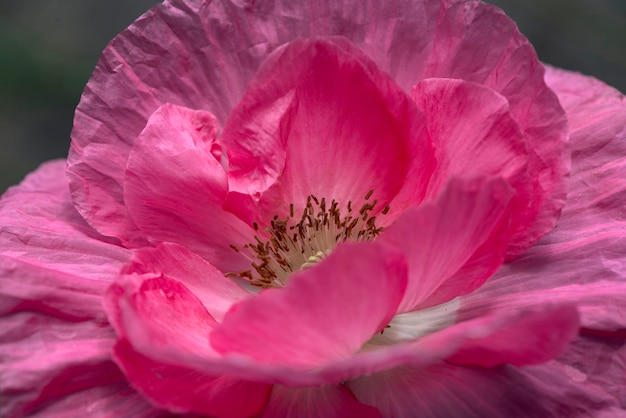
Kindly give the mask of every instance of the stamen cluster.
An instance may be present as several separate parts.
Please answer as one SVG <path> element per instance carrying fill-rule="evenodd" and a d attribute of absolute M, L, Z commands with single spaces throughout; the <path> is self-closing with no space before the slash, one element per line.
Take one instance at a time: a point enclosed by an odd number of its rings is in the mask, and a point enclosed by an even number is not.
<path fill-rule="evenodd" d="M 339 204 L 334 198 L 328 206 L 325 198 L 318 199 L 315 195 L 309 195 L 305 206 L 298 222 L 296 222 L 294 205 L 290 203 L 290 213 L 285 219 L 280 219 L 276 214 L 265 231 L 268 238 L 264 239 L 255 234 L 255 242 L 244 246 L 253 252 L 254 257 L 251 261 L 253 269 L 229 275 L 247 279 L 253 285 L 263 287 L 283 287 L 291 274 L 310 267 L 332 252 L 339 243 L 349 240 L 370 240 L 379 235 L 383 228 L 376 226 L 376 216 L 370 216 L 377 204 L 377 200 L 369 201 L 374 191 L 370 190 L 364 198 L 364 202 L 358 211 L 354 211 L 350 200 L 345 207 L 346 215 L 342 216 Z M 390 206 L 386 206 L 380 213 L 384 215 L 388 213 Z M 258 224 L 254 223 L 255 230 L 259 230 Z M 239 251 L 237 247 L 231 246 L 234 250 Z"/>

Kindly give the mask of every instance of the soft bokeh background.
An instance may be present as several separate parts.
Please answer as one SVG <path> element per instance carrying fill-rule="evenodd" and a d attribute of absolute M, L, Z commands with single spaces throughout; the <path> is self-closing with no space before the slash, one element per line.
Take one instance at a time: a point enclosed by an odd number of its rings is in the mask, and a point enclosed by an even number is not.
<path fill-rule="evenodd" d="M 0 194 L 10 185 L 18 183 L 24 176 L 45 160 L 64 157 L 67 153 L 74 109 L 101 51 L 108 41 L 146 10 L 160 1 L 154 0 L 0 0 Z M 626 91 L 626 0 L 491 0 L 517 21 L 521 30 L 533 43 L 541 59 L 547 63 L 596 76 L 624 92 Z"/>

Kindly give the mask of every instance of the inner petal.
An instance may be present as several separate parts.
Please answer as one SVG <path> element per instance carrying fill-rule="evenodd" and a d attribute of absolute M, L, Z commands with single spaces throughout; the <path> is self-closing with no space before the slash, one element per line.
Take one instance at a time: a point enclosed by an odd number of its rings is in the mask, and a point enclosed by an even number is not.
<path fill-rule="evenodd" d="M 251 260 L 251 268 L 237 273 L 229 273 L 229 275 L 249 280 L 252 285 L 263 287 L 283 287 L 293 273 L 309 268 L 323 259 L 333 251 L 339 243 L 346 241 L 368 241 L 378 236 L 383 229 L 376 224 L 377 216 L 385 216 L 390 210 L 388 205 L 381 209 L 377 199 L 373 198 L 374 190 L 370 190 L 364 197 L 358 209 L 350 199 L 344 207 L 333 198 L 329 203 L 325 197 L 320 198 L 309 194 L 306 205 L 298 218 L 293 204 L 289 204 L 289 213 L 283 220 L 276 214 L 268 226 L 261 232 L 257 223 L 252 224 L 259 234 L 255 236 L 256 242 L 245 245 L 246 252 L 255 254 L 255 258 Z M 230 245 L 235 251 L 242 252 L 236 245 Z"/>
<path fill-rule="evenodd" d="M 426 132 L 424 118 L 413 101 L 386 75 L 380 71 L 359 51 L 348 43 L 325 39 L 295 41 L 276 51 L 259 71 L 241 102 L 234 110 L 224 129 L 222 140 L 228 151 L 229 169 L 229 192 L 225 207 L 252 225 L 255 220 L 265 228 L 275 214 L 281 219 L 289 215 L 289 205 L 284 202 L 293 202 L 296 214 L 306 208 L 308 196 L 325 197 L 329 201 L 336 198 L 344 211 L 348 201 L 357 202 L 373 188 L 383 208 L 408 182 L 411 196 L 418 202 L 424 194 L 434 166 L 432 148 Z"/>
<path fill-rule="evenodd" d="M 299 272 L 283 289 L 268 289 L 256 296 L 233 305 L 226 314 L 223 321 L 210 335 L 211 346 L 221 354 L 234 353 L 246 356 L 260 363 L 313 370 L 326 363 L 351 357 L 375 333 L 380 331 L 391 319 L 395 313 L 406 287 L 406 262 L 399 252 L 389 246 L 372 242 L 358 242 L 342 244 L 330 255 L 313 268 Z"/>

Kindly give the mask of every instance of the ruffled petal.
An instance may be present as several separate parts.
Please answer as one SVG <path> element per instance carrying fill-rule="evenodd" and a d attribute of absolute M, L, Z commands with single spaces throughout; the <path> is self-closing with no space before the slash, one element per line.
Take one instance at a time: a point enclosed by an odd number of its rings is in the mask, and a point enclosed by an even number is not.
<path fill-rule="evenodd" d="M 203 259 L 186 248 L 176 244 L 164 243 L 155 248 L 147 248 L 135 251 L 131 263 L 123 269 L 123 274 L 142 274 L 151 273 L 157 276 L 161 274 L 181 283 L 199 299 L 214 319 L 220 321 L 233 304 L 253 295 L 228 278 L 224 277 L 222 273 Z"/>
<path fill-rule="evenodd" d="M 76 275 L 76 286 L 98 286 L 101 290 L 130 258 L 130 251 L 120 247 L 117 241 L 103 237 L 88 226 L 73 207 L 69 194 L 64 161 L 55 161 L 43 164 L 38 170 L 31 174 L 18 186 L 9 189 L 0 199 L 0 253 L 20 262 L 70 275 Z M 6 291 L 18 291 L 20 282 L 16 281 L 15 286 L 5 287 Z M 48 287 L 53 290 L 54 284 L 38 283 L 39 288 Z M 86 278 L 82 284 L 78 277 Z"/>
<path fill-rule="evenodd" d="M 272 386 L 268 384 L 248 382 L 225 375 L 211 376 L 192 368 L 184 368 L 153 360 L 134 351 L 126 341 L 122 340 L 115 345 L 115 358 L 134 387 L 143 394 L 155 404 L 171 412 L 182 413 L 196 412 L 218 418 L 242 418 L 254 416 L 260 412 L 268 399 Z"/>
<path fill-rule="evenodd" d="M 248 221 L 263 221 L 278 215 L 282 218 L 289 214 L 289 203 L 293 203 L 296 213 L 302 213 L 309 195 L 338 201 L 343 210 L 349 202 L 359 208 L 371 189 L 382 210 L 404 186 L 409 189 L 414 201 L 420 201 L 430 176 L 433 163 L 429 140 L 425 134 L 423 118 L 406 94 L 352 46 L 344 40 L 318 40 L 297 41 L 277 50 L 261 68 L 240 103 L 234 110 L 224 130 L 223 141 L 229 156 L 229 190 L 238 204 L 229 204 L 229 209 Z M 239 202 L 241 194 L 258 203 L 260 214 L 250 213 Z"/>
<path fill-rule="evenodd" d="M 513 202 L 510 231 L 512 237 L 509 245 L 512 250 L 527 245 L 524 241 L 528 239 L 526 232 L 533 227 L 536 220 L 537 208 L 542 204 L 536 199 L 544 199 L 544 195 L 537 191 L 539 179 L 536 174 L 527 172 L 529 157 L 535 151 L 527 149 L 527 137 L 512 117 L 508 100 L 493 90 L 482 85 L 461 80 L 441 79 L 427 79 L 419 82 L 411 91 L 411 96 L 426 116 L 429 135 L 433 142 L 436 152 L 437 166 L 429 185 L 428 197 L 437 197 L 451 176 L 500 176 L 506 179 L 517 192 Z"/>
<path fill-rule="evenodd" d="M 478 316 L 496 306 L 514 309 L 548 299 L 579 304 L 583 327 L 612 331 L 626 328 L 624 301 L 624 286 L 626 282 L 626 269 L 623 260 L 626 253 L 626 226 L 623 221 L 623 203 L 626 198 L 626 105 L 623 95 L 593 79 L 560 70 L 548 69 L 548 81 L 558 94 L 568 113 L 571 127 L 573 165 L 568 203 L 556 229 L 513 263 L 506 265 L 478 291 L 463 298 L 461 312 L 467 312 L 468 317 Z"/>
<path fill-rule="evenodd" d="M 0 356 L 0 385 L 2 392 L 0 415 L 10 417 L 30 415 L 55 416 L 74 416 L 78 405 L 94 412 L 128 410 L 140 417 L 157 416 L 157 412 L 127 385 L 125 378 L 111 360 L 111 348 L 116 338 L 101 307 L 101 298 L 110 281 L 130 258 L 130 253 L 112 240 L 105 239 L 90 228 L 72 207 L 63 160 L 44 165 L 25 179 L 22 183 L 6 192 L 0 201 Z"/>
<path fill-rule="evenodd" d="M 556 91 L 567 112 L 571 128 L 572 172 L 568 202 L 556 229 L 549 233 L 531 249 L 513 263 L 506 265 L 479 290 L 461 299 L 460 318 L 474 318 L 494 309 L 516 310 L 549 300 L 559 303 L 576 303 L 581 316 L 581 335 L 564 356 L 563 365 L 556 370 L 600 392 L 610 393 L 615 403 L 624 408 L 626 398 L 618 383 L 608 376 L 624 376 L 624 353 L 611 347 L 623 347 L 626 340 L 626 271 L 623 260 L 626 253 L 626 228 L 623 221 L 623 205 L 626 195 L 626 103 L 622 94 L 594 79 L 570 72 L 547 68 L 547 82 Z M 613 365 L 596 369 L 595 364 Z"/>
<path fill-rule="evenodd" d="M 509 204 L 513 193 L 507 182 L 501 179 L 481 179 L 469 180 L 453 179 L 437 201 L 406 210 L 397 221 L 381 234 L 379 239 L 396 247 L 405 254 L 409 270 L 407 288 L 398 312 L 405 312 L 446 302 L 458 296 L 471 292 L 482 284 L 500 265 L 503 260 L 507 246 Z M 472 264 L 465 269 L 463 278 L 454 275 L 465 265 L 475 252 L 484 244 L 483 250 L 500 256 L 490 258 L 490 265 Z"/>
<path fill-rule="evenodd" d="M 439 1 L 407 0 L 400 3 L 375 1 L 355 2 L 342 0 L 303 7 L 286 0 L 266 3 L 230 1 L 199 2 L 194 0 L 175 0 L 158 5 L 123 32 L 107 46 L 84 92 L 76 112 L 69 162 L 73 198 L 80 213 L 101 233 L 121 238 L 126 245 L 145 245 L 142 234 L 129 217 L 123 202 L 123 171 L 134 142 L 153 112 L 164 103 L 211 111 L 222 126 L 267 55 L 283 44 L 298 39 L 320 36 L 343 36 L 360 48 L 406 92 L 422 78 L 434 77 L 462 79 L 486 85 L 506 97 L 511 105 L 511 112 L 526 134 L 537 155 L 531 161 L 532 171 L 539 176 L 542 195 L 536 230 L 530 231 L 527 244 L 552 226 L 564 197 L 563 174 L 567 169 L 561 153 L 565 136 L 565 123 L 554 96 L 543 83 L 543 69 L 529 43 L 519 32 L 514 23 L 496 8 L 475 0 L 465 1 L 451 0 Z"/>
<path fill-rule="evenodd" d="M 432 197 L 437 197 L 452 176 L 482 177 L 499 176 L 505 179 L 526 199 L 529 190 L 525 190 L 527 157 L 526 139 L 518 124 L 510 115 L 508 101 L 501 95 L 482 85 L 461 80 L 443 79 L 427 79 L 419 82 L 411 91 L 411 97 L 426 117 L 428 131 L 433 142 L 437 161 L 437 167 L 429 184 L 428 194 Z"/>
<path fill-rule="evenodd" d="M 598 410 L 612 410 L 614 415 L 606 415 L 620 417 L 626 409 L 626 397 L 624 391 L 626 384 L 626 343 L 621 336 L 608 333 L 604 335 L 582 335 L 568 347 L 567 351 L 549 364 L 551 373 L 563 375 L 570 382 L 582 388 L 597 398 L 604 398 L 602 404 L 597 406 Z M 533 367 L 528 370 L 533 374 L 537 373 Z"/>
<path fill-rule="evenodd" d="M 126 245 L 144 245 L 145 241 L 142 234 L 129 217 L 123 201 L 123 178 L 127 160 L 134 143 L 152 113 L 163 104 L 168 103 L 210 111 L 222 123 L 243 92 L 248 81 L 256 70 L 266 51 L 262 46 L 254 48 L 231 23 L 231 17 L 239 11 L 234 4 L 206 4 L 202 2 L 186 1 L 168 1 L 153 8 L 113 40 L 104 51 L 84 92 L 76 112 L 68 165 L 73 197 L 79 211 L 96 229 L 105 234 L 121 238 Z M 179 27 L 187 28 L 180 32 Z"/>
<path fill-rule="evenodd" d="M 415 417 L 415 411 L 419 411 L 420 417 L 431 418 L 461 417 L 466 418 L 497 418 L 508 416 L 531 418 L 552 416 L 578 418 L 593 416 L 610 418 L 619 416 L 624 412 L 610 405 L 607 398 L 585 389 L 542 366 L 518 369 L 508 366 L 493 368 L 458 367 L 442 364 L 427 368 L 404 367 L 371 376 L 365 376 L 346 382 L 349 388 L 361 402 L 377 407 L 384 416 L 403 418 Z"/>
<path fill-rule="evenodd" d="M 213 114 L 167 104 L 161 107 L 151 115 L 146 126 L 137 139 L 129 156 L 124 185 L 124 201 L 132 220 L 152 243 L 167 241 L 180 243 L 203 257 L 224 272 L 239 271 L 249 264 L 242 254 L 233 250 L 230 245 L 241 247 L 252 240 L 254 231 L 233 215 L 221 209 L 227 190 L 227 178 L 224 169 L 214 154 L 217 126 Z"/>
<path fill-rule="evenodd" d="M 171 418 L 171 413 L 156 408 L 151 404 L 140 394 L 128 385 L 124 376 L 118 371 L 120 378 L 120 383 L 96 387 L 65 395 L 56 402 L 27 416 L 34 418 L 41 418 L 92 417 L 121 417 L 126 415 L 138 418 Z M 59 381 L 59 386 L 65 383 Z M 111 362 L 112 367 L 118 368 Z"/>
<path fill-rule="evenodd" d="M 378 244 L 370 243 L 345 243 L 317 265 L 293 276 L 284 289 L 268 289 L 256 297 L 235 305 L 226 315 L 223 322 L 211 335 L 211 346 L 221 354 L 234 353 L 247 356 L 260 363 L 282 365 L 305 369 L 316 368 L 330 361 L 349 358 L 375 333 L 384 328 L 394 315 L 406 285 L 406 264 L 398 253 Z"/>
<path fill-rule="evenodd" d="M 35 307 L 30 310 L 24 308 L 20 311 L 0 318 L 0 382 L 3 400 L 0 407 L 3 416 L 14 417 L 23 416 L 56 404 L 65 397 L 79 392 L 93 390 L 105 390 L 112 386 L 124 386 L 125 380 L 110 358 L 111 347 L 115 339 L 113 331 L 102 318 L 90 317 L 87 312 L 83 312 L 84 317 L 70 319 L 47 312 L 37 312 Z M 90 404 L 99 400 L 93 396 L 85 395 L 83 399 Z M 21 270 L 21 277 L 27 278 L 32 277 L 27 271 Z M 1 269 L 2 279 L 7 281 L 6 270 Z"/>
<path fill-rule="evenodd" d="M 609 332 L 618 332 L 626 329 L 626 283 L 601 280 L 593 283 L 564 286 L 557 286 L 551 289 L 532 290 L 528 289 L 522 290 L 512 287 L 516 284 L 511 282 L 510 293 L 503 293 L 503 287 L 507 287 L 506 283 L 494 284 L 490 283 L 476 295 L 470 295 L 460 299 L 461 305 L 457 313 L 461 319 L 466 319 L 480 316 L 494 309 L 513 311 L 533 306 L 538 303 L 549 301 L 557 303 L 576 304 L 581 316 L 581 326 L 587 329 Z"/>
<path fill-rule="evenodd" d="M 275 386 L 269 401 L 261 416 L 263 418 L 298 417 L 305 418 L 335 418 L 354 417 L 371 418 L 382 417 L 376 408 L 359 403 L 344 385 L 324 385 L 315 387 L 299 388 L 289 388 L 282 386 Z"/>
<path fill-rule="evenodd" d="M 413 73 L 414 83 L 424 78 L 436 77 L 455 78 L 482 84 L 501 94 L 508 100 L 511 115 L 525 134 L 529 151 L 528 170 L 532 183 L 531 198 L 525 212 L 524 222 L 515 233 L 507 255 L 510 260 L 531 246 L 544 234 L 553 228 L 564 205 L 566 194 L 566 175 L 569 170 L 569 154 L 566 147 L 567 139 L 567 121 L 555 95 L 546 85 L 543 79 L 544 71 L 531 45 L 519 32 L 515 24 L 499 9 L 478 1 L 468 1 L 446 0 L 442 12 L 432 24 L 435 28 L 434 40 L 428 52 L 427 65 L 403 66 L 397 71 L 405 73 Z M 411 61 L 420 61 L 418 57 L 411 57 Z M 405 40 L 407 47 L 410 39 Z"/>

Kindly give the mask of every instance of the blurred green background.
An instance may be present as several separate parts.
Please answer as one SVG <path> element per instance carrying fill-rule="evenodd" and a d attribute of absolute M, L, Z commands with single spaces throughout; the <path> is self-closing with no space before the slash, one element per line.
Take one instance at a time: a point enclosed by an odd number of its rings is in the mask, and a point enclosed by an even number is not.
<path fill-rule="evenodd" d="M 64 157 L 67 153 L 74 109 L 101 51 L 112 38 L 146 10 L 160 1 L 152 0 L 0 0 L 0 192 L 21 179 L 45 160 Z M 531 41 L 543 61 L 561 67 L 582 72 L 601 79 L 624 92 L 626 87 L 626 0 L 491 0 L 517 22 L 521 30 Z"/>

